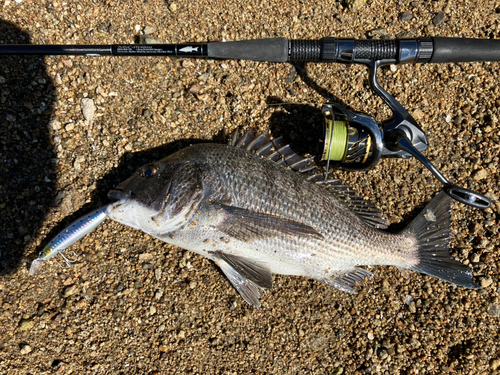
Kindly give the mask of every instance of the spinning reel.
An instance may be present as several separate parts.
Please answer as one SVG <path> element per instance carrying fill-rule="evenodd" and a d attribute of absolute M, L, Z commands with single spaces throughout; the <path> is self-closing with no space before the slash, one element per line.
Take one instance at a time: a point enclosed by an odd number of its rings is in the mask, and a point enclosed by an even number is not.
<path fill-rule="evenodd" d="M 476 208 L 484 209 L 489 207 L 491 203 L 485 196 L 477 192 L 453 184 L 444 177 L 439 171 L 422 153 L 428 146 L 427 137 L 416 121 L 399 102 L 379 85 L 376 79 L 377 68 L 381 65 L 380 61 L 375 61 L 369 64 L 369 80 L 372 88 L 392 110 L 394 116 L 388 123 L 381 125 L 377 124 L 372 116 L 362 112 L 350 111 L 338 104 L 330 103 L 323 105 L 322 111 L 325 123 L 324 149 L 322 155 L 322 160 L 327 162 L 327 172 L 330 166 L 337 168 L 349 170 L 363 170 L 368 169 L 378 163 L 381 158 L 409 158 L 413 156 L 432 172 L 437 179 L 443 184 L 443 190 L 451 197 L 460 202 Z"/>

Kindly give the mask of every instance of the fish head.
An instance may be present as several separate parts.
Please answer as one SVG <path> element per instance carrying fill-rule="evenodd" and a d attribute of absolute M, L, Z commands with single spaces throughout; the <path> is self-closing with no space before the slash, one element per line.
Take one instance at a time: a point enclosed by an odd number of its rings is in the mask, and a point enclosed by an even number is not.
<path fill-rule="evenodd" d="M 147 164 L 140 168 L 129 178 L 118 185 L 107 195 L 116 202 L 108 207 L 107 212 L 108 217 L 123 224 L 142 230 L 147 233 L 155 235 L 171 233 L 183 226 L 189 219 L 205 194 L 200 172 L 193 164 L 188 161 L 179 160 L 175 157 L 168 157 L 158 162 Z"/>

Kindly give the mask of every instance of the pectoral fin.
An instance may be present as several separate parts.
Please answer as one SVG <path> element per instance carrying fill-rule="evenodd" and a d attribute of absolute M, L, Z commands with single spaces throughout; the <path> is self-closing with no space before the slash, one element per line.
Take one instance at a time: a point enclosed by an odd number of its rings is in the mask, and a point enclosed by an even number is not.
<path fill-rule="evenodd" d="M 261 305 L 259 300 L 261 296 L 259 290 L 261 288 L 272 289 L 272 276 L 270 271 L 264 264 L 245 258 L 228 254 L 216 250 L 214 256 L 214 260 L 244 300 L 251 305 L 259 308 Z"/>
<path fill-rule="evenodd" d="M 229 235 L 243 241 L 249 241 L 255 239 L 280 236 L 284 235 L 289 236 L 295 236 L 321 239 L 324 237 L 312 227 L 295 221 L 268 214 L 252 211 L 232 206 L 220 205 L 224 213 L 224 218 L 220 226 L 220 230 Z"/>

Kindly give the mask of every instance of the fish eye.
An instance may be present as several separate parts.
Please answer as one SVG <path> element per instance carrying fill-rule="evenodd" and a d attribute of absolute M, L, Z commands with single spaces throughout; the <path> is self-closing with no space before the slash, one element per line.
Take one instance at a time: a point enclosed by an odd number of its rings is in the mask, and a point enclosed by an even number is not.
<path fill-rule="evenodd" d="M 142 172 L 143 177 L 148 178 L 152 177 L 157 174 L 157 169 L 153 167 L 146 167 L 148 168 L 144 169 L 143 174 Z"/>

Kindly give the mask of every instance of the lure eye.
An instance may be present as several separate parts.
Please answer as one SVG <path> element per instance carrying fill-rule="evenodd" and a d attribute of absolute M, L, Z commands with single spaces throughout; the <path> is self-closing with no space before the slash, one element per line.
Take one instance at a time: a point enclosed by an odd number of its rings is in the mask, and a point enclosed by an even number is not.
<path fill-rule="evenodd" d="M 144 176 L 142 177 L 148 178 L 152 177 L 157 174 L 157 169 L 153 167 L 149 167 L 145 169 L 142 174 Z"/>

